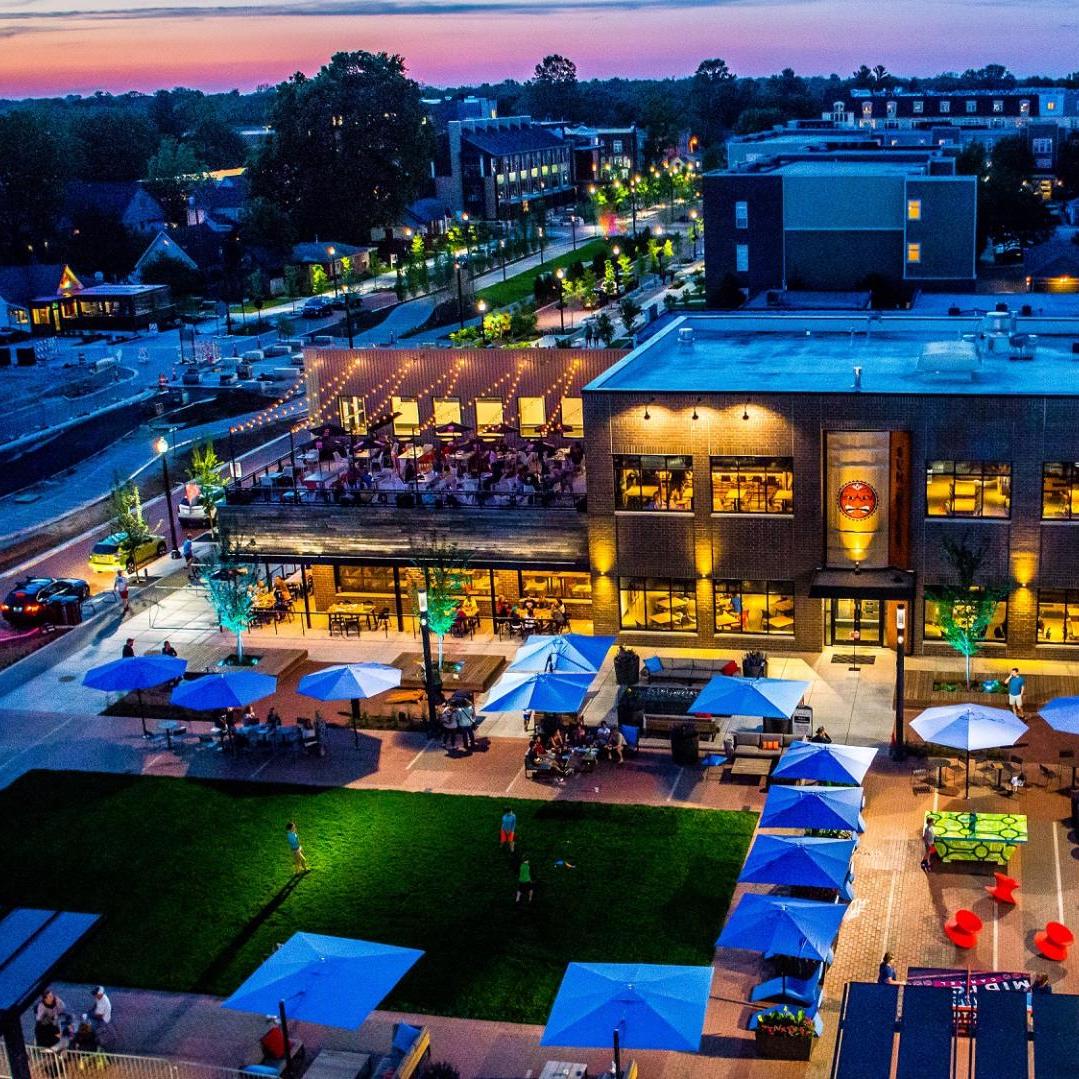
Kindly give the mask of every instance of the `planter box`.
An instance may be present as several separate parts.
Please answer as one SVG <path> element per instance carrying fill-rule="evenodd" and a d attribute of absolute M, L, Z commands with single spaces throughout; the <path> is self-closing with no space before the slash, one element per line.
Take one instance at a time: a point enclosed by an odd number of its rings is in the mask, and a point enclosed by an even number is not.
<path fill-rule="evenodd" d="M 757 1054 L 760 1058 L 784 1060 L 807 1061 L 811 1059 L 812 1050 L 815 1039 L 814 1035 L 796 1036 L 774 1033 L 766 1029 L 758 1027 L 755 1034 Z"/>

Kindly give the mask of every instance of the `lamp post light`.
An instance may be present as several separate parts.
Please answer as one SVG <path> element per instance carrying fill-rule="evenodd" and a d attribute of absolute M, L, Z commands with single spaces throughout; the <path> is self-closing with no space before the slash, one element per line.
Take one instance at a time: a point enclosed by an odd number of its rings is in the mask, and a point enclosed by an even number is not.
<path fill-rule="evenodd" d="M 905 756 L 904 709 L 905 681 L 905 651 L 906 607 L 903 603 L 896 607 L 896 673 L 895 696 L 895 723 L 892 753 L 894 760 L 903 760 Z"/>
<path fill-rule="evenodd" d="M 506 242 L 504 238 L 499 240 L 499 246 L 501 259 L 503 282 L 505 283 L 507 279 L 506 264 Z"/>
<path fill-rule="evenodd" d="M 560 319 L 560 327 L 562 332 L 565 333 L 564 304 L 564 286 L 565 272 L 563 268 L 559 267 L 556 271 L 555 276 L 557 281 L 558 293 L 558 303 Z"/>
<path fill-rule="evenodd" d="M 637 179 L 632 179 L 630 183 L 632 222 L 632 235 L 635 240 L 637 236 Z"/>
<path fill-rule="evenodd" d="M 545 249 L 545 245 L 544 241 L 545 237 L 545 230 L 543 226 L 539 226 L 537 230 L 539 239 L 541 260 L 541 267 L 545 259 L 544 251 Z"/>
<path fill-rule="evenodd" d="M 575 252 L 576 248 L 576 239 L 577 217 L 575 211 L 571 213 L 570 222 L 571 226 L 572 248 Z"/>
<path fill-rule="evenodd" d="M 616 283 L 616 299 L 620 294 L 621 290 L 620 273 L 620 268 L 618 260 L 621 253 L 621 247 L 617 244 L 612 247 L 613 265 Z"/>
<path fill-rule="evenodd" d="M 487 342 L 485 324 L 485 316 L 488 306 L 485 300 L 481 299 L 476 303 L 476 308 L 479 314 L 479 324 L 481 332 L 481 340 L 484 347 L 486 346 Z"/>
<path fill-rule="evenodd" d="M 690 210 L 689 215 L 691 222 L 690 234 L 693 243 L 692 256 L 695 261 L 697 256 L 698 222 L 698 212 L 695 208 Z"/>
<path fill-rule="evenodd" d="M 426 587 L 417 591 L 424 671 L 424 682 L 428 705 L 428 715 L 430 730 L 432 735 L 439 727 L 437 708 L 442 699 L 441 673 L 435 669 L 432 663 L 432 658 L 428 612 L 428 597 Z"/>
<path fill-rule="evenodd" d="M 338 299 L 338 288 L 336 262 L 336 248 L 332 245 L 327 248 L 327 253 L 330 258 L 330 262 L 331 278 L 334 290 L 334 298 Z"/>
<path fill-rule="evenodd" d="M 171 492 L 171 486 L 167 462 L 167 454 L 170 447 L 167 439 L 162 436 L 155 440 L 153 448 L 159 455 L 162 463 L 163 483 L 172 546 L 172 550 L 178 550 L 178 541 Z"/>
<path fill-rule="evenodd" d="M 468 259 L 459 254 L 454 258 L 454 264 L 456 272 L 458 301 L 459 329 L 464 330 L 464 315 L 463 292 L 462 271 Z"/>

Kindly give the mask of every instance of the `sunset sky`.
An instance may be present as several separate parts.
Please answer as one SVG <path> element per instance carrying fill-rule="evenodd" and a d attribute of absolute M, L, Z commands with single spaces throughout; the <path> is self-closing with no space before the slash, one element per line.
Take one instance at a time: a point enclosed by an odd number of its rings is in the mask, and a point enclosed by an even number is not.
<path fill-rule="evenodd" d="M 800 73 L 849 74 L 859 63 L 882 63 L 897 74 L 932 74 L 995 62 L 1021 73 L 1065 74 L 1079 66 L 1079 4 L 1066 0 L 702 0 L 253 0 L 0 0 L 0 97 L 189 86 L 219 91 L 276 82 L 299 70 L 314 72 L 334 51 L 360 49 L 402 53 L 414 78 L 433 85 L 528 77 L 535 62 L 547 52 L 562 52 L 576 61 L 581 77 L 689 74 L 703 58 L 721 56 L 739 74 L 767 74 L 789 65 Z"/>

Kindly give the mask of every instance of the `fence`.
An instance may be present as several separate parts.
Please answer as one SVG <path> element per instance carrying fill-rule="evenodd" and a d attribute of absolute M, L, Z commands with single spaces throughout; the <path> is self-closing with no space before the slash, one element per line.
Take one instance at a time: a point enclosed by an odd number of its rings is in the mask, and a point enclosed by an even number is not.
<path fill-rule="evenodd" d="M 243 1074 L 240 1070 L 205 1064 L 171 1060 L 166 1058 L 97 1052 L 83 1052 L 68 1050 L 60 1052 L 35 1046 L 27 1046 L 32 1079 L 239 1079 Z M 0 1044 L 0 1078 L 9 1079 L 12 1074 L 5 1047 Z"/>

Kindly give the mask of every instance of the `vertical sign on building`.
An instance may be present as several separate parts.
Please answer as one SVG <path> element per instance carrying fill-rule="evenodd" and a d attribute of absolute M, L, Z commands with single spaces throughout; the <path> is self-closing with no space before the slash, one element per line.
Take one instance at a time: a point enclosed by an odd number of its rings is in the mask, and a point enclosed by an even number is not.
<path fill-rule="evenodd" d="M 827 432 L 826 495 L 827 501 L 826 530 L 827 562 L 829 566 L 881 568 L 889 566 L 890 468 L 889 436 L 887 432 Z"/>

